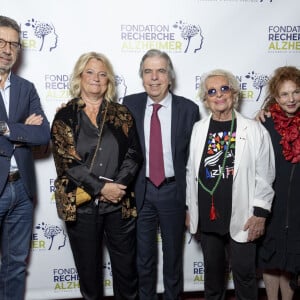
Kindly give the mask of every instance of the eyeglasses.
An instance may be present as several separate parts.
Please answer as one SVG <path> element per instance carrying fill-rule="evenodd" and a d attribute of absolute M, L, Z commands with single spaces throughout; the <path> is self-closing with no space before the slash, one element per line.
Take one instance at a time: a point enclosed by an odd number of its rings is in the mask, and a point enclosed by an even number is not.
<path fill-rule="evenodd" d="M 11 48 L 11 49 L 16 50 L 20 49 L 21 48 L 21 44 L 18 42 L 8 41 L 1 39 L 0 40 L 0 48 L 2 48 L 6 47 L 7 44 L 9 44 Z"/>
<path fill-rule="evenodd" d="M 225 85 L 223 86 L 221 86 L 219 90 L 221 92 L 224 94 L 228 93 L 232 90 L 231 89 L 229 86 Z M 207 91 L 207 95 L 210 97 L 212 97 L 216 96 L 217 92 L 217 90 L 218 89 L 212 88 Z"/>

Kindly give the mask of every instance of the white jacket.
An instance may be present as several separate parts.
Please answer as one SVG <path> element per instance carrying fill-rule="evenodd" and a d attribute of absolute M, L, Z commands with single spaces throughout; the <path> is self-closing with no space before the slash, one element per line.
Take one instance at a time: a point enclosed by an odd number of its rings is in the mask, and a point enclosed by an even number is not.
<path fill-rule="evenodd" d="M 274 194 L 272 186 L 275 176 L 275 168 L 274 153 L 271 140 L 268 132 L 260 122 L 253 120 L 247 119 L 237 112 L 235 112 L 237 120 L 235 156 L 232 193 L 232 211 L 230 223 L 230 232 L 231 238 L 238 242 L 247 242 L 248 232 L 243 230 L 244 225 L 253 214 L 254 205 L 270 211 Z M 199 217 L 198 206 L 198 191 L 199 185 L 198 181 L 199 169 L 204 148 L 211 116 L 210 116 L 194 124 L 191 138 L 189 158 L 187 166 L 187 182 L 186 203 L 190 216 L 190 233 L 197 233 Z"/>

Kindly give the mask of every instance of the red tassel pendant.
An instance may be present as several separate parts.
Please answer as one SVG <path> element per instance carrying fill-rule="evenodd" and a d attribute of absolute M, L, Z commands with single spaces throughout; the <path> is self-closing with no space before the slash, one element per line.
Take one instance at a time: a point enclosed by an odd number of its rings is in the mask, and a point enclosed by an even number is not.
<path fill-rule="evenodd" d="M 215 208 L 214 203 L 214 199 L 212 195 L 212 199 L 210 213 L 210 220 L 212 220 L 212 221 L 217 219 L 216 209 Z"/>

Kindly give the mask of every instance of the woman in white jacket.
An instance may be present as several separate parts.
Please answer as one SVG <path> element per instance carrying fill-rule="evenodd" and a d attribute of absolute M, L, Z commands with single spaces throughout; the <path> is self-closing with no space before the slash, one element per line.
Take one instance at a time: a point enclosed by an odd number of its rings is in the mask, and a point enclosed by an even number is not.
<path fill-rule="evenodd" d="M 187 166 L 187 224 L 192 234 L 199 232 L 205 267 L 205 299 L 224 299 L 226 288 L 226 249 L 229 249 L 230 259 L 237 299 L 257 299 L 257 288 L 255 263 L 256 251 L 256 240 L 264 234 L 266 217 L 270 211 L 274 194 L 272 183 L 275 176 L 274 155 L 270 137 L 267 131 L 259 122 L 245 118 L 234 109 L 238 103 L 240 90 L 238 81 L 234 75 L 224 70 L 214 70 L 201 77 L 200 92 L 200 97 L 211 113 L 208 117 L 196 123 L 193 129 L 190 146 L 190 154 Z"/>

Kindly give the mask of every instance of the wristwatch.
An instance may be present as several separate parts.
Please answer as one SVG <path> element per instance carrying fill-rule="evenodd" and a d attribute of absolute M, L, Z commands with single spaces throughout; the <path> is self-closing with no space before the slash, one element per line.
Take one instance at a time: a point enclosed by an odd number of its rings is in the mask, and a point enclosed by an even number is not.
<path fill-rule="evenodd" d="M 0 121 L 0 135 L 2 135 L 7 131 L 8 127 L 6 122 L 4 121 Z"/>

